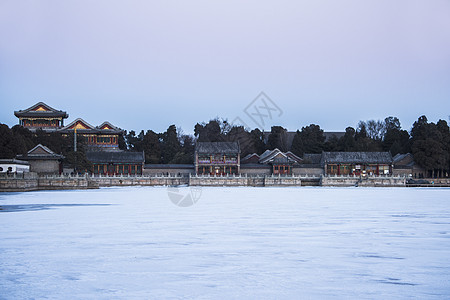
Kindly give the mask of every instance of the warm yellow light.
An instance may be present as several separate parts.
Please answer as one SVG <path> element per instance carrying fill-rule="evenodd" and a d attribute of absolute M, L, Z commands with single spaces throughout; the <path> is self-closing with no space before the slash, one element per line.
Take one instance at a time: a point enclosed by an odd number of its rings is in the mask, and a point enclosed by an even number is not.
<path fill-rule="evenodd" d="M 41 106 L 40 106 L 34 111 L 48 111 L 48 110 Z"/>
<path fill-rule="evenodd" d="M 82 123 L 78 123 L 71 129 L 88 129 L 88 127 L 84 126 Z"/>

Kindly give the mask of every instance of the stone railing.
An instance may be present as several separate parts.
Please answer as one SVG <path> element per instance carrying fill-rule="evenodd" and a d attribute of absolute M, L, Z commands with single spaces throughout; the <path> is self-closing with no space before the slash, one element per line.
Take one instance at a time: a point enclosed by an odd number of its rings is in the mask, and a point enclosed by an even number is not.
<path fill-rule="evenodd" d="M 301 176 L 279 175 L 259 175 L 257 174 L 250 176 L 246 174 L 241 174 L 211 175 L 205 174 L 207 175 L 189 175 L 189 185 L 196 186 L 265 186 L 301 186 Z"/>
<path fill-rule="evenodd" d="M 382 187 L 399 186 L 406 186 L 407 177 L 399 175 L 391 176 L 393 175 L 375 175 L 367 176 L 345 175 L 323 175 L 320 180 L 320 185 L 323 186 L 371 186 L 373 187 L 378 186 Z"/>

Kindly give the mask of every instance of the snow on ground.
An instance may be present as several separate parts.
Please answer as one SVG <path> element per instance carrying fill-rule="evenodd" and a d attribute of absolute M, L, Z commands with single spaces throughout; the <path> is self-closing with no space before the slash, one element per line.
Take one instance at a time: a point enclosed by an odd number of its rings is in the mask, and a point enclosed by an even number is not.
<path fill-rule="evenodd" d="M 167 187 L 134 187 L 74 191 L 48 191 L 0 194 L 0 299 L 46 298 L 51 299 L 115 299 L 119 298 L 176 299 L 282 299 L 317 298 L 387 299 L 392 298 L 441 299 L 450 296 L 450 189 L 376 188 L 203 188 L 198 202 L 190 207 L 178 207 L 170 201 Z M 180 196 L 190 192 L 189 186 L 179 189 Z"/>

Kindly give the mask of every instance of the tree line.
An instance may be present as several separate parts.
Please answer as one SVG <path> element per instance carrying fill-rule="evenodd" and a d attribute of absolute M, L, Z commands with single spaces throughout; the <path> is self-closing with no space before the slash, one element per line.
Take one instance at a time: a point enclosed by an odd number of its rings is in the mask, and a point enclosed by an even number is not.
<path fill-rule="evenodd" d="M 249 129 L 231 124 L 225 119 L 216 118 L 207 122 L 197 123 L 194 127 L 194 135 L 185 134 L 174 125 L 169 126 L 165 132 L 159 133 L 149 130 L 142 130 L 137 134 L 134 130 L 127 132 L 119 138 L 119 148 L 124 150 L 145 152 L 145 162 L 151 164 L 192 164 L 195 150 L 195 142 L 239 142 L 242 156 L 252 153 L 262 154 L 265 150 L 277 148 L 283 151 L 290 151 L 301 157 L 306 153 L 320 153 L 324 151 L 342 151 L 346 152 L 355 151 L 390 151 L 393 156 L 399 153 L 412 153 L 417 164 L 428 170 L 450 170 L 450 139 L 449 126 L 445 120 L 440 120 L 436 123 L 429 122 L 425 116 L 421 116 L 412 126 L 410 131 L 402 129 L 399 119 L 395 117 L 388 117 L 383 120 L 377 120 L 359 121 L 357 128 L 347 127 L 344 135 L 340 137 L 334 136 L 326 139 L 324 132 L 319 125 L 313 124 L 303 127 L 294 133 L 289 133 L 287 129 L 280 126 L 272 126 L 270 133 L 265 133 L 259 129 Z M 85 157 L 82 138 L 79 142 L 81 151 L 73 152 L 73 136 L 63 137 L 57 133 L 46 133 L 40 130 L 33 133 L 27 129 L 17 125 L 10 128 L 6 125 L 0 123 L 0 154 L 2 158 L 12 158 L 19 154 L 25 153 L 37 144 L 41 143 L 56 152 L 66 156 L 65 163 L 70 165 L 77 164 L 81 168 L 87 168 L 88 163 Z"/>
<path fill-rule="evenodd" d="M 84 143 L 83 139 L 77 139 L 77 152 L 74 151 L 74 138 L 72 134 L 64 138 L 61 134 L 54 132 L 48 133 L 41 130 L 33 132 L 19 125 L 16 125 L 10 128 L 5 124 L 0 124 L 0 158 L 12 159 L 21 154 L 25 154 L 34 147 L 39 144 L 46 146 L 54 152 L 62 155 L 65 157 L 63 161 L 64 164 L 73 167 L 80 172 L 89 171 L 91 170 L 91 165 L 86 157 Z"/>
<path fill-rule="evenodd" d="M 421 116 L 412 126 L 410 131 L 402 129 L 400 121 L 397 117 L 390 116 L 382 120 L 359 121 L 357 128 L 347 127 L 344 135 L 340 137 L 334 136 L 326 139 L 324 132 L 319 125 L 311 124 L 296 131 L 290 145 L 288 129 L 278 126 L 272 126 L 270 133 L 264 133 L 258 128 L 249 130 L 241 126 L 232 125 L 225 119 L 216 118 L 207 122 L 197 123 L 194 127 L 194 135 L 185 135 L 172 124 L 165 133 L 156 133 L 150 130 L 145 133 L 141 131 L 137 136 L 133 130 L 125 135 L 125 142 L 129 150 L 145 151 L 146 163 L 177 164 L 181 163 L 192 164 L 196 141 L 203 142 L 239 142 L 241 149 L 241 157 L 253 153 L 261 154 L 266 150 L 277 148 L 283 151 L 291 151 L 302 158 L 305 153 L 321 153 L 325 151 L 341 151 L 345 152 L 362 151 L 372 152 L 383 151 L 388 151 L 394 156 L 399 153 L 412 153 L 417 164 L 428 170 L 450 170 L 450 137 L 449 126 L 445 120 L 440 120 L 436 123 L 429 122 L 425 116 Z"/>

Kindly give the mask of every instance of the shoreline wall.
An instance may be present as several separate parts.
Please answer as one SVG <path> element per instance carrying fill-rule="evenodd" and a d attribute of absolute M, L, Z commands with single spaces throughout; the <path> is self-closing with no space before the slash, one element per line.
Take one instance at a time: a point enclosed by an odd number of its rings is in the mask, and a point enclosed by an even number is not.
<path fill-rule="evenodd" d="M 364 178 L 360 177 L 344 176 L 323 176 L 320 181 L 320 185 L 323 186 L 348 187 L 352 186 L 371 187 L 406 187 L 406 177 L 368 177 Z"/>
<path fill-rule="evenodd" d="M 39 177 L 35 174 L 31 173 L 4 178 L 0 178 L 0 192 L 16 192 L 44 190 L 87 189 L 96 189 L 100 187 L 125 186 L 178 186 L 182 185 L 195 186 L 227 186 L 231 187 L 238 186 L 265 187 L 304 186 L 323 186 L 346 187 L 358 186 L 361 187 L 404 187 L 411 186 L 418 187 L 422 186 L 431 187 L 450 187 L 449 180 L 444 183 L 426 184 L 428 185 L 407 184 L 407 178 L 399 176 L 377 176 L 369 177 L 337 176 L 275 176 L 271 175 L 257 176 L 195 176 L 110 176 L 99 177 L 83 176 L 68 177 L 62 176 L 51 176 Z"/>
<path fill-rule="evenodd" d="M 189 186 L 249 186 L 253 187 L 284 186 L 301 186 L 302 182 L 301 178 L 297 176 L 231 176 L 189 176 Z"/>
<path fill-rule="evenodd" d="M 30 191 L 34 191 L 39 189 L 38 186 L 38 180 L 36 179 L 3 179 L 5 180 L 0 180 L 0 192 L 15 192 Z"/>
<path fill-rule="evenodd" d="M 166 177 L 160 176 L 162 177 L 94 177 L 89 179 L 99 187 L 124 186 L 170 186 L 185 185 L 189 184 L 189 177 L 184 177 L 180 176 L 176 177 Z"/>

